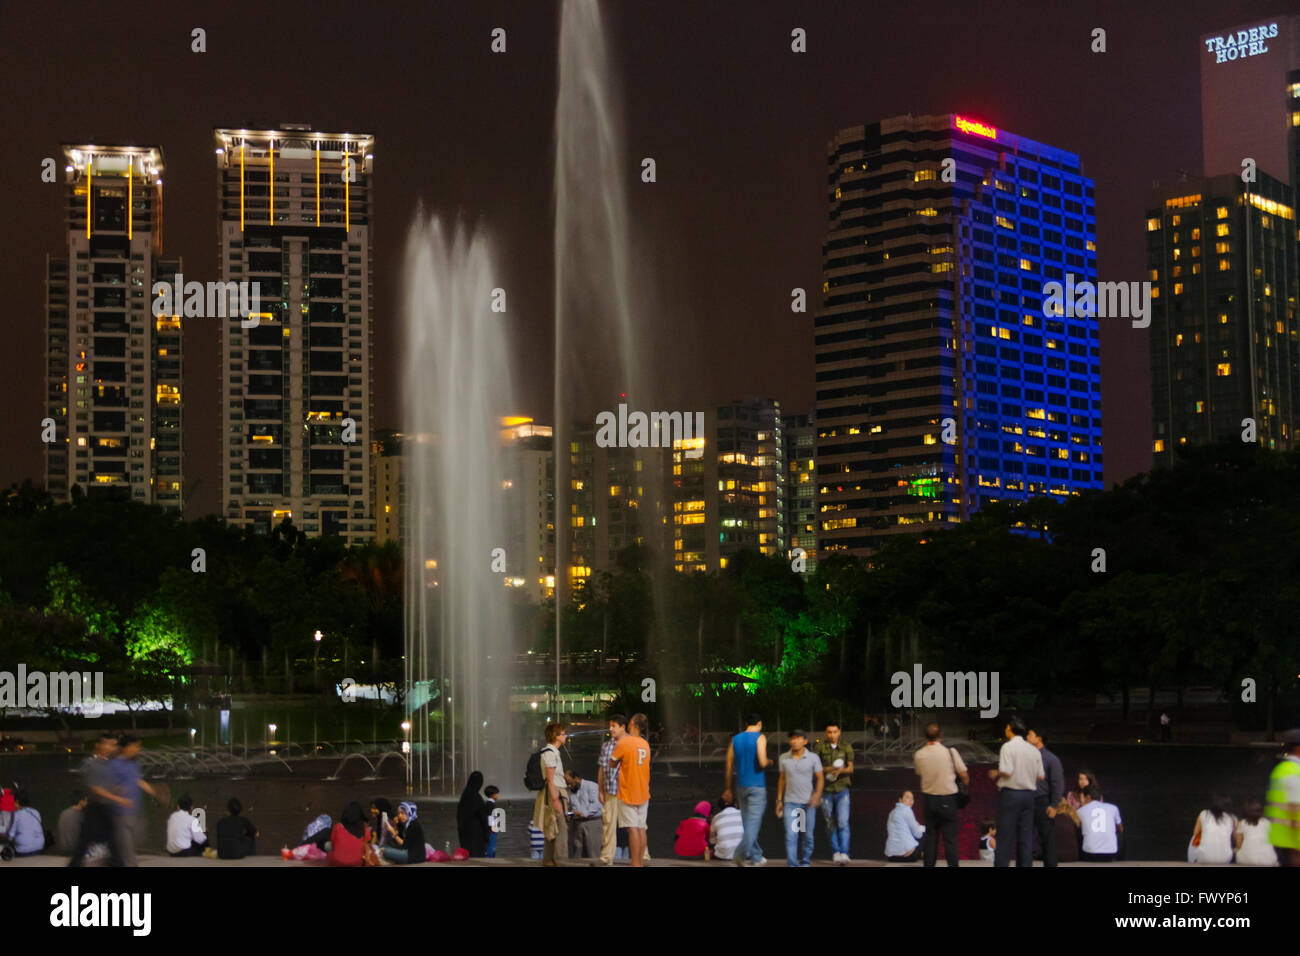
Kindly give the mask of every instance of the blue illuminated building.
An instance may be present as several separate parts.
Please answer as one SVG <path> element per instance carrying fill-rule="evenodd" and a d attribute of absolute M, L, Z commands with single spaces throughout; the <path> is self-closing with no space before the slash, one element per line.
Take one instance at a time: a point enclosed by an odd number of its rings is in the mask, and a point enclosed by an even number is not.
<path fill-rule="evenodd" d="M 818 552 L 870 554 L 896 534 L 926 534 L 967 517 L 987 502 L 1043 495 L 1062 496 L 1104 487 L 1102 469 L 1099 335 L 1097 318 L 1044 314 L 1044 283 L 1096 282 L 1094 189 L 1075 154 L 1001 130 L 982 120 L 948 114 L 923 117 L 904 116 L 839 131 L 828 146 L 829 231 L 823 249 L 823 297 L 815 321 Z"/>

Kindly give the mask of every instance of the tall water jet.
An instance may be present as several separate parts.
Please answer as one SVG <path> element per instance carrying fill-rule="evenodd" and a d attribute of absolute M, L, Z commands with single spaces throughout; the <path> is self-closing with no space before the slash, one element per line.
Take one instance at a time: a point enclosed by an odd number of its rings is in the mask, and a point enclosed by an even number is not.
<path fill-rule="evenodd" d="M 561 11 L 559 46 L 559 81 L 556 112 L 555 223 L 555 328 L 554 435 L 556 507 L 556 687 L 560 684 L 561 613 L 570 596 L 571 532 L 569 504 L 571 475 L 570 442 L 574 418 L 593 421 L 597 410 L 612 410 L 622 394 L 646 408 L 650 398 L 632 289 L 627 182 L 633 172 L 628 165 L 600 10 L 597 0 L 563 0 Z M 648 524 L 658 525 L 653 507 L 641 512 Z"/>
<path fill-rule="evenodd" d="M 509 715 L 513 660 L 519 647 L 501 574 L 491 573 L 492 549 L 505 546 L 507 521 L 501 487 L 506 470 L 499 422 L 514 409 L 504 317 L 491 311 L 493 288 L 501 284 L 488 240 L 458 227 L 450 236 L 438 220 L 418 214 L 410 230 L 404 264 L 405 366 L 403 388 L 406 563 L 406 687 L 412 749 L 410 782 L 425 793 L 437 777 L 443 790 L 456 789 L 473 769 L 504 785 L 521 774 L 522 756 L 514 754 Z"/>

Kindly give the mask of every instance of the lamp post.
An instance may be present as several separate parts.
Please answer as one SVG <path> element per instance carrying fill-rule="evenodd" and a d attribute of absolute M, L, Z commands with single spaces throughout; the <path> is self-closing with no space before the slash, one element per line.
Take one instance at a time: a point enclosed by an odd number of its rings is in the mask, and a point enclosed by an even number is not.
<path fill-rule="evenodd" d="M 195 742 L 196 728 L 189 728 L 190 742 L 192 751 L 193 751 Z"/>
<path fill-rule="evenodd" d="M 276 730 L 277 725 L 273 723 L 269 723 L 267 726 L 268 730 L 267 747 L 268 756 L 270 752 L 270 743 Z"/>
<path fill-rule="evenodd" d="M 410 721 L 402 721 L 401 728 L 404 732 L 405 738 L 402 746 L 402 750 L 406 767 L 406 792 L 409 797 L 412 792 L 412 765 L 410 739 L 410 735 L 411 725 Z"/>
<path fill-rule="evenodd" d="M 323 636 L 321 631 L 318 628 L 314 633 L 314 637 L 315 647 L 313 661 L 313 686 L 315 691 L 319 694 L 318 671 L 318 664 L 320 644 Z"/>

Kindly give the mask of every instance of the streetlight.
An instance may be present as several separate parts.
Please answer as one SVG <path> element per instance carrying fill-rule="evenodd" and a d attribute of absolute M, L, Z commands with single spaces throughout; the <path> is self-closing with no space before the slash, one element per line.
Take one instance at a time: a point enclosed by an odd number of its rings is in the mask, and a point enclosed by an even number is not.
<path fill-rule="evenodd" d="M 405 738 L 402 744 L 402 751 L 406 765 L 406 790 L 408 797 L 412 792 L 412 774 L 413 770 L 410 755 L 411 748 L 410 741 L 410 735 L 411 725 L 410 721 L 402 721 L 401 728 L 404 732 Z"/>
<path fill-rule="evenodd" d="M 313 662 L 313 685 L 315 690 L 319 692 L 318 673 L 318 664 L 320 641 L 321 643 L 323 635 L 318 628 L 314 633 L 314 638 L 315 646 Z"/>
<path fill-rule="evenodd" d="M 191 740 L 190 740 L 192 751 L 195 743 L 196 728 L 190 728 L 189 732 Z"/>
<path fill-rule="evenodd" d="M 270 749 L 269 745 L 276 730 L 277 725 L 273 723 L 267 724 L 268 730 L 268 735 L 267 746 L 268 754 L 270 753 Z"/>

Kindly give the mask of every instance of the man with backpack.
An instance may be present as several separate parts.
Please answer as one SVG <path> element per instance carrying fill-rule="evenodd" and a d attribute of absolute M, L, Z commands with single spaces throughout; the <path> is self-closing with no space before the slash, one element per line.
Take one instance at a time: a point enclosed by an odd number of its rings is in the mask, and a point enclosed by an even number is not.
<path fill-rule="evenodd" d="M 926 828 L 923 838 L 923 859 L 925 868 L 936 866 L 939 838 L 941 833 L 948 867 L 959 867 L 957 842 L 959 798 L 958 777 L 964 785 L 970 785 L 968 768 L 955 748 L 949 748 L 942 744 L 942 734 L 938 723 L 927 724 L 925 732 L 927 743 L 914 753 L 914 769 L 921 779 Z"/>
<path fill-rule="evenodd" d="M 556 722 L 548 724 L 545 730 L 547 745 L 530 757 L 525 776 L 526 787 L 538 791 L 533 818 L 534 823 L 544 834 L 543 866 L 556 866 L 568 861 L 567 791 L 560 748 L 567 738 L 566 725 Z"/>

